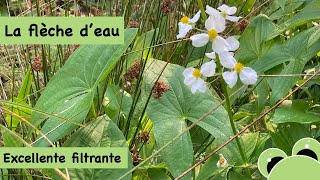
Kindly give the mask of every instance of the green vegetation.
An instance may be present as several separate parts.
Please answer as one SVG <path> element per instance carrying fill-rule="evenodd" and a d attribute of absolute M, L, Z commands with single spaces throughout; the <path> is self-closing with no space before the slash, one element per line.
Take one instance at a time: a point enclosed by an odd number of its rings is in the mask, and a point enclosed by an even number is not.
<path fill-rule="evenodd" d="M 0 12 L 2 16 L 125 16 L 125 44 L 118 45 L 0 45 L 0 94 L 1 146 L 9 147 L 128 147 L 130 167 L 123 169 L 0 169 L 1 179 L 135 179 L 226 179 L 266 179 L 258 170 L 257 163 L 260 154 L 267 148 L 275 147 L 281 149 L 290 157 L 293 145 L 301 138 L 308 137 L 320 140 L 320 0 L 314 0 L 194 0 L 150 0 L 146 1 L 134 0 L 87 0 L 73 1 L 69 0 L 15 1 L 0 1 Z M 222 8 L 223 3 L 236 9 Z M 208 10 L 207 5 L 218 10 Z"/>

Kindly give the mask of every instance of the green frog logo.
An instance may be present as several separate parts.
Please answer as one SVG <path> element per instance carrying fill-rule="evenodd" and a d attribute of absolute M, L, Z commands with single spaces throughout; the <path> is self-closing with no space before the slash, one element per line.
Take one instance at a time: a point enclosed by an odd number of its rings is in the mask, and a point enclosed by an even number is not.
<path fill-rule="evenodd" d="M 260 156 L 258 160 L 258 168 L 262 175 L 266 177 L 269 180 L 283 180 L 287 179 L 294 180 L 316 180 L 320 179 L 320 164 L 319 160 L 320 156 L 320 144 L 317 140 L 310 138 L 305 138 L 296 142 L 292 150 L 292 156 L 288 157 L 285 152 L 279 149 L 275 148 L 271 148 L 264 151 Z"/>

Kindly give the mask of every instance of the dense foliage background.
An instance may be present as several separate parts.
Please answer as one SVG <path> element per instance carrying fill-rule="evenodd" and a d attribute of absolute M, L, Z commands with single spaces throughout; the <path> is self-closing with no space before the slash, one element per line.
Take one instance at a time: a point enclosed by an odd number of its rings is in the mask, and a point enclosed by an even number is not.
<path fill-rule="evenodd" d="M 0 94 L 1 146 L 6 147 L 21 147 L 25 146 L 42 147 L 50 146 L 57 147 L 129 147 L 130 163 L 128 169 L 115 170 L 105 169 L 94 170 L 90 169 L 0 169 L 1 179 L 30 179 L 34 178 L 55 179 L 67 178 L 76 179 L 172 179 L 184 174 L 183 179 L 264 179 L 257 168 L 258 158 L 262 151 L 271 147 L 277 147 L 289 155 L 295 142 L 304 137 L 311 137 L 319 140 L 320 102 L 319 54 L 320 48 L 320 0 L 314 0 L 205 0 L 200 1 L 182 0 L 152 0 L 148 1 L 134 0 L 56 0 L 22 1 L 2 0 L 0 4 L 0 16 L 124 16 L 126 27 L 124 45 L 0 45 Z M 204 54 L 211 51 L 210 45 L 199 48 L 192 47 L 189 37 L 197 31 L 190 31 L 185 39 L 177 39 L 178 23 L 185 15 L 192 17 L 202 6 L 209 5 L 216 8 L 223 4 L 237 7 L 236 15 L 242 17 L 238 23 L 229 23 L 222 36 L 236 35 L 240 42 L 240 49 L 234 53 L 237 60 L 257 71 L 259 78 L 255 85 L 246 86 L 238 82 L 235 86 L 224 91 L 219 73 L 207 80 L 209 89 L 204 93 L 192 93 L 189 87 L 185 85 L 182 73 L 187 67 L 199 67 L 210 60 Z M 236 129 L 240 133 L 235 136 L 229 121 L 228 112 L 230 113 Z M 223 160 L 229 162 L 224 167 L 216 167 Z M 231 109 L 225 104 L 225 99 L 230 99 Z M 199 25 L 204 26 L 205 19 L 200 18 Z M 239 151 L 239 147 L 243 148 L 244 158 Z M 195 164 L 194 169 L 187 170 Z M 237 144 L 235 139 L 239 135 Z"/>

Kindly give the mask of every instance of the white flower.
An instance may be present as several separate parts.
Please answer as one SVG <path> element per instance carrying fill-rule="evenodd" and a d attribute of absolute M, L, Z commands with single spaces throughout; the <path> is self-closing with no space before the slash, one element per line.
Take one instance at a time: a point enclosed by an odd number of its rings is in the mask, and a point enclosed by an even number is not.
<path fill-rule="evenodd" d="M 238 74 L 239 73 L 240 80 L 246 85 L 252 84 L 256 83 L 257 79 L 257 73 L 252 68 L 246 67 L 242 64 L 241 63 L 237 63 L 235 59 L 232 55 L 231 52 L 228 52 L 223 55 L 225 56 L 220 56 L 220 62 L 223 67 L 230 69 L 230 71 L 225 72 L 222 74 L 223 78 L 225 81 L 230 87 L 231 88 L 236 84 L 238 77 L 237 73 Z"/>
<path fill-rule="evenodd" d="M 229 45 L 230 49 L 227 51 L 220 53 L 219 56 L 220 60 L 226 61 L 226 59 L 228 59 L 232 58 L 235 60 L 233 57 L 234 55 L 234 53 L 232 52 L 227 52 L 230 51 L 235 51 L 239 48 L 240 44 L 238 40 L 233 36 L 231 36 L 226 39 L 226 40 Z M 216 59 L 216 55 L 215 52 L 210 52 L 212 53 L 208 53 L 204 54 L 209 58 L 214 59 Z"/>
<path fill-rule="evenodd" d="M 228 43 L 230 47 L 229 51 L 236 51 L 240 46 L 240 42 L 234 37 L 236 36 L 231 36 L 226 39 L 226 40 Z"/>
<path fill-rule="evenodd" d="M 230 7 L 224 4 L 222 6 L 218 7 L 218 10 L 215 9 L 207 5 L 206 8 L 206 13 L 210 15 L 219 15 L 225 19 L 229 20 L 230 21 L 235 22 L 240 21 L 238 20 L 242 17 L 230 16 L 236 13 L 237 12 L 237 8 L 235 7 Z"/>
<path fill-rule="evenodd" d="M 185 84 L 191 87 L 191 92 L 194 93 L 197 91 L 204 93 L 206 91 L 207 87 L 205 81 L 206 78 L 208 77 L 212 77 L 215 73 L 215 71 L 216 65 L 214 61 L 210 61 L 203 64 L 200 69 L 195 68 L 191 67 L 186 69 L 183 71 L 184 81 Z"/>
<path fill-rule="evenodd" d="M 200 17 L 200 13 L 202 12 L 198 11 L 192 19 L 191 19 L 186 16 L 183 17 L 178 24 L 179 28 L 179 34 L 177 35 L 177 39 L 182 38 L 184 38 L 188 32 L 192 29 L 195 24 L 199 19 Z"/>
<path fill-rule="evenodd" d="M 220 158 L 217 162 L 217 164 L 216 164 L 218 168 L 225 167 L 229 164 L 228 163 L 227 161 L 222 154 L 219 154 Z"/>
<path fill-rule="evenodd" d="M 192 45 L 196 47 L 201 47 L 205 45 L 209 42 L 209 39 L 212 43 L 212 48 L 215 52 L 219 53 L 230 50 L 230 47 L 226 40 L 221 37 L 218 33 L 220 33 L 225 30 L 226 26 L 225 25 L 225 19 L 220 16 L 212 15 L 214 16 L 209 16 L 205 23 L 205 28 L 207 29 L 207 33 L 203 33 L 191 36 L 190 38 L 192 41 Z"/>

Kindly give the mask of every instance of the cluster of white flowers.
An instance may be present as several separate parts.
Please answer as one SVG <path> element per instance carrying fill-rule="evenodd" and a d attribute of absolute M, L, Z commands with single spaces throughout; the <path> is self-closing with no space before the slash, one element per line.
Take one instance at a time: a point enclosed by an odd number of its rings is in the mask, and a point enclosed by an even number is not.
<path fill-rule="evenodd" d="M 225 71 L 222 75 L 224 79 L 231 89 L 235 85 L 238 79 L 238 73 L 240 78 L 240 79 L 244 84 L 248 85 L 256 83 L 257 79 L 257 73 L 252 69 L 236 61 L 233 52 L 239 48 L 240 44 L 238 40 L 233 36 L 231 36 L 225 39 L 218 34 L 222 33 L 226 28 L 226 20 L 233 22 L 237 22 L 241 17 L 231 16 L 236 13 L 237 9 L 236 7 L 230 7 L 224 4 L 216 9 L 206 5 L 206 12 L 209 16 L 205 23 L 206 30 L 200 30 L 205 33 L 196 34 L 190 37 L 193 47 L 201 47 L 210 42 L 212 43 L 212 50 L 214 51 L 205 55 L 212 60 L 203 64 L 200 69 L 191 67 L 184 70 L 183 74 L 185 84 L 191 87 L 192 94 L 198 91 L 205 92 L 207 88 L 205 81 L 207 77 L 211 77 L 215 74 L 216 64 L 214 60 L 218 54 L 221 65 L 230 71 Z M 179 33 L 176 38 L 184 38 L 190 30 L 195 28 L 196 22 L 200 19 L 200 11 L 191 19 L 185 16 L 179 21 Z"/>

